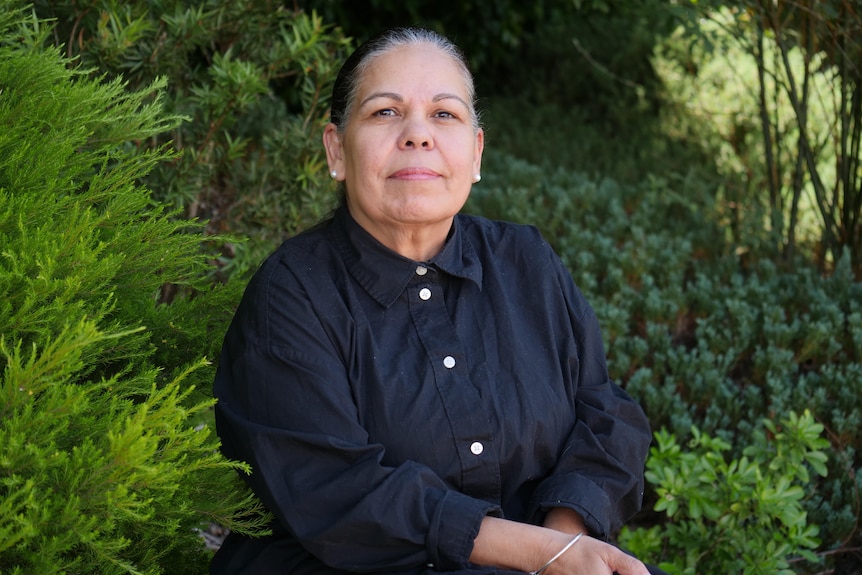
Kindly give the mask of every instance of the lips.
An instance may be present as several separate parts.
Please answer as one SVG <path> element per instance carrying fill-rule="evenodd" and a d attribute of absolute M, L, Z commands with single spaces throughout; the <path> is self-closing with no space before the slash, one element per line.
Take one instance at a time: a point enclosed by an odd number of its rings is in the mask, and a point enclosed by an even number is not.
<path fill-rule="evenodd" d="M 409 167 L 398 170 L 389 176 L 391 179 L 412 180 L 423 180 L 435 178 L 440 176 L 440 174 L 433 170 L 427 168 L 417 167 Z"/>

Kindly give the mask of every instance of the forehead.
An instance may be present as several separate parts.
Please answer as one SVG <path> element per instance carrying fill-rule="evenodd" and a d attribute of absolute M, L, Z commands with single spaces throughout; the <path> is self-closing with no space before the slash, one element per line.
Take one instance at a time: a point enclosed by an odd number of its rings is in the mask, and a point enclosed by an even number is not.
<path fill-rule="evenodd" d="M 361 95 L 379 91 L 398 93 L 425 90 L 433 92 L 449 92 L 458 94 L 466 99 L 468 92 L 467 80 L 461 64 L 450 55 L 430 43 L 396 47 L 376 56 L 369 61 L 357 84 L 357 93 Z"/>

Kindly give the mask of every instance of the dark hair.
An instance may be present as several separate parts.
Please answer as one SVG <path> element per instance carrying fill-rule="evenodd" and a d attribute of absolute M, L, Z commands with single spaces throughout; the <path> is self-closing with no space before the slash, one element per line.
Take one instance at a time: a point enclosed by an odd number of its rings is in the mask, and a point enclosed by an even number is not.
<path fill-rule="evenodd" d="M 362 44 L 353 52 L 341 67 L 333 87 L 331 102 L 330 118 L 340 132 L 344 131 L 350 119 L 350 115 L 359 85 L 371 62 L 378 57 L 391 51 L 395 48 L 425 44 L 434 46 L 453 59 L 461 69 L 467 88 L 472 124 L 477 132 L 480 126 L 475 104 L 475 89 L 472 75 L 463 54 L 459 48 L 447 38 L 431 30 L 413 27 L 401 27 L 385 31 Z"/>

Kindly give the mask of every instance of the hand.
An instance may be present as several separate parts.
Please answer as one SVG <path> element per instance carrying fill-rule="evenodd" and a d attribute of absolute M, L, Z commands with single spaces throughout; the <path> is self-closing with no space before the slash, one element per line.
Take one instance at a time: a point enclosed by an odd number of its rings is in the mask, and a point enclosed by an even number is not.
<path fill-rule="evenodd" d="M 615 573 L 619 575 L 649 575 L 646 566 L 640 561 L 609 544 L 585 535 L 581 537 L 577 543 L 549 566 L 543 575 L 611 575 Z M 563 546 L 572 539 L 561 538 Z"/>
<path fill-rule="evenodd" d="M 541 527 L 488 516 L 484 518 L 474 544 L 470 559 L 475 564 L 493 566 L 522 571 L 528 573 L 540 567 L 562 549 L 572 540 L 573 535 L 545 527 Z M 585 535 L 545 570 L 543 575 L 635 575 L 649 575 L 644 564 L 613 546 L 588 536 L 583 530 L 578 530 Z"/>

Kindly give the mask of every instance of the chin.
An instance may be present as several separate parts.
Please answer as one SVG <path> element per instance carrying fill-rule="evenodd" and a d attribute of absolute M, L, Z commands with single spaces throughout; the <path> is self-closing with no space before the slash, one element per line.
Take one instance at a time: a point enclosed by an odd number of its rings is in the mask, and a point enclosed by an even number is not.
<path fill-rule="evenodd" d="M 434 224 L 444 220 L 450 219 L 456 215 L 461 207 L 456 208 L 452 206 L 413 206 L 409 208 L 400 210 L 399 219 L 405 223 L 416 224 Z"/>

